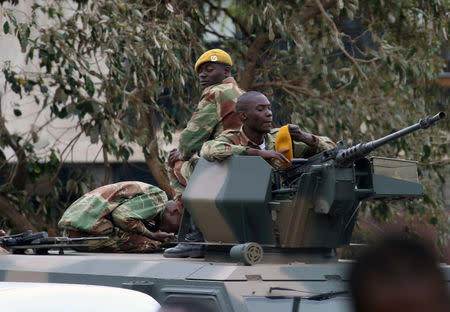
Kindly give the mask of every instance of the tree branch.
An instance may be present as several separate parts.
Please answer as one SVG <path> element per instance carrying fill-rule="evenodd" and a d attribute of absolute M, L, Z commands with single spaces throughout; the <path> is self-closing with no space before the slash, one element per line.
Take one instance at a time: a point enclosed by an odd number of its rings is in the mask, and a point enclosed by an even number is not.
<path fill-rule="evenodd" d="M 211 1 L 207 0 L 205 2 L 212 8 L 217 10 L 221 10 L 232 20 L 234 24 L 238 25 L 241 30 L 246 37 L 250 36 L 250 34 L 246 27 L 245 26 L 242 20 L 241 20 L 235 16 L 226 8 L 219 7 L 213 4 Z"/>
<path fill-rule="evenodd" d="M 358 59 L 358 60 L 349 54 L 341 43 L 339 39 L 339 32 L 337 28 L 337 27 L 333 21 L 327 14 L 324 7 L 322 5 L 320 1 L 321 0 L 315 0 L 321 12 L 327 23 L 328 23 L 335 38 L 336 43 L 345 56 L 355 65 L 359 72 L 365 80 L 368 80 L 368 78 L 358 65 L 358 62 L 362 62 L 367 63 L 373 62 L 373 58 L 372 60 L 362 60 Z"/>
<path fill-rule="evenodd" d="M 103 145 L 103 156 L 105 168 L 105 172 L 104 179 L 102 185 L 105 185 L 109 184 L 110 179 L 111 175 L 111 166 L 108 158 L 108 154 L 106 149 Z"/>
<path fill-rule="evenodd" d="M 155 112 L 151 109 L 151 110 L 145 119 L 146 126 L 149 130 L 149 136 L 148 153 L 144 153 L 145 160 L 148 167 L 153 176 L 158 183 L 159 187 L 165 191 L 168 196 L 173 198 L 174 194 L 173 189 L 168 178 L 168 174 L 164 166 L 159 159 L 159 149 L 156 134 L 156 127 L 154 126 L 156 123 Z"/>
<path fill-rule="evenodd" d="M 326 102 L 331 103 L 331 101 L 327 98 L 334 95 L 337 93 L 342 91 L 352 83 L 350 82 L 338 88 L 322 94 L 314 92 L 315 91 L 293 84 L 294 83 L 298 83 L 298 80 L 284 80 L 282 81 L 268 81 L 253 83 L 252 86 L 254 88 L 264 86 L 271 86 L 280 88 L 284 91 L 289 94 L 295 99 L 299 98 L 292 91 L 299 92 L 311 97 L 321 99 Z"/>
<path fill-rule="evenodd" d="M 170 197 L 174 197 L 173 189 L 170 184 L 167 172 L 164 166 L 159 159 L 159 150 L 156 133 L 156 127 L 157 123 L 154 109 L 141 100 L 147 97 L 144 92 L 144 94 L 135 97 L 130 100 L 130 104 L 134 107 L 136 111 L 141 110 L 141 119 L 139 120 L 135 119 L 136 126 L 135 131 L 135 135 L 137 136 L 145 135 L 145 145 L 142 145 L 144 152 L 144 157 L 148 168 L 162 190 Z M 142 133 L 142 129 L 147 129 L 149 133 Z M 144 112 L 141 107 L 146 107 Z"/>
<path fill-rule="evenodd" d="M 241 78 L 240 85 L 243 89 L 248 90 L 254 86 L 253 82 L 255 74 L 257 60 L 259 56 L 259 52 L 269 40 L 269 36 L 267 32 L 262 34 L 259 34 L 249 47 L 247 54 L 245 57 L 245 68 Z M 328 0 L 322 5 L 319 1 L 319 5 L 311 2 L 302 7 L 301 12 L 299 19 L 303 25 L 313 18 L 321 13 L 321 9 L 328 9 L 337 4 L 337 0 Z"/>
<path fill-rule="evenodd" d="M 240 84 L 243 89 L 247 90 L 251 89 L 253 82 L 255 74 L 256 66 L 257 61 L 259 52 L 269 40 L 269 36 L 267 32 L 262 34 L 259 34 L 250 46 L 245 57 L 245 68 L 242 75 Z"/>
<path fill-rule="evenodd" d="M 255 83 L 251 86 L 253 87 L 266 86 L 273 86 L 283 88 L 285 88 L 300 92 L 309 96 L 317 98 L 321 96 L 318 94 L 309 89 L 294 85 L 291 84 L 291 81 L 268 81 L 266 82 Z"/>
<path fill-rule="evenodd" d="M 311 1 L 303 6 L 300 10 L 301 12 L 299 18 L 301 22 L 303 25 L 307 23 L 310 20 L 321 13 L 321 9 L 320 6 L 324 9 L 326 10 L 331 8 L 337 4 L 338 0 L 328 0 L 323 2 L 323 4 L 317 5 L 317 2 Z"/>
<path fill-rule="evenodd" d="M 15 137 L 11 135 L 9 131 L 6 127 L 5 121 L 0 107 L 0 133 L 7 137 L 8 141 L 3 144 L 10 146 L 14 152 L 17 158 L 17 162 L 9 177 L 9 183 L 19 190 L 23 190 L 26 184 L 27 170 L 25 166 L 26 162 L 26 155 L 21 145 L 17 141 Z"/>
<path fill-rule="evenodd" d="M 36 232 L 37 228 L 29 221 L 29 219 L 20 213 L 15 209 L 15 205 L 7 198 L 3 196 L 0 196 L 0 215 L 8 217 L 11 221 L 17 228 L 18 230 L 23 232 L 29 230 Z"/>

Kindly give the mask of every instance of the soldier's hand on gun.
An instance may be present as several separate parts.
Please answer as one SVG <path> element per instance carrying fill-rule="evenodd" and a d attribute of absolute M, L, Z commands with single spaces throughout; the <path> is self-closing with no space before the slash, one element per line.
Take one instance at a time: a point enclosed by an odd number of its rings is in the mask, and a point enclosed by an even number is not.
<path fill-rule="evenodd" d="M 169 233 L 161 231 L 158 231 L 153 233 L 153 239 L 163 242 L 166 242 L 174 239 L 175 237 L 174 233 Z"/>
<path fill-rule="evenodd" d="M 169 155 L 168 162 L 169 167 L 173 167 L 176 162 L 180 160 L 181 156 L 181 153 L 177 150 L 179 149 L 175 149 L 171 150 Z"/>
<path fill-rule="evenodd" d="M 275 159 L 280 161 L 283 162 L 290 163 L 290 162 L 282 153 L 286 152 L 290 149 L 279 150 L 281 151 L 267 150 L 263 150 L 253 149 L 255 152 L 249 150 L 249 155 L 252 155 L 259 156 L 266 160 L 270 162 Z"/>
<path fill-rule="evenodd" d="M 290 124 L 289 123 L 288 129 L 292 140 L 299 142 L 303 142 L 309 145 L 313 145 L 314 143 L 314 139 L 311 134 L 306 132 L 302 131 L 298 125 Z"/>
<path fill-rule="evenodd" d="M 4 230 L 0 230 L 0 236 L 2 236 L 6 235 L 6 232 Z"/>

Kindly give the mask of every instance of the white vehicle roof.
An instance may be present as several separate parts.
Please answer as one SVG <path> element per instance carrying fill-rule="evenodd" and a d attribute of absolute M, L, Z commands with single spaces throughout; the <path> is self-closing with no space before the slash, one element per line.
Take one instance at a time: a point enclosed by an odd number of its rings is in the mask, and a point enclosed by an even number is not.
<path fill-rule="evenodd" d="M 156 312 L 160 306 L 157 301 L 148 295 L 143 293 L 131 290 L 113 287 L 71 284 L 41 283 L 28 283 L 0 282 L 0 311 L 17 312 L 58 312 L 62 311 L 67 312 L 73 312 L 78 311 L 88 312 L 92 311 L 97 312 L 105 311 L 110 312 L 123 312 L 127 311 L 140 312 Z"/>

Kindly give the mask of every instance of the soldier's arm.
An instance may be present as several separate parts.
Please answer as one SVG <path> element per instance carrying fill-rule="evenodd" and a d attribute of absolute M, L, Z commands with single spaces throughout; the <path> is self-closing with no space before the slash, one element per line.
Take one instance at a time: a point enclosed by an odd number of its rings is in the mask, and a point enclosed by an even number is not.
<path fill-rule="evenodd" d="M 308 157 L 328 149 L 334 148 L 336 145 L 332 140 L 327 137 L 321 136 L 317 136 L 307 132 L 301 130 L 299 126 L 294 124 L 289 124 L 288 128 L 292 139 L 293 147 L 293 156 L 297 158 Z"/>
<path fill-rule="evenodd" d="M 202 145 L 210 136 L 219 121 L 216 104 L 215 94 L 211 93 L 206 95 L 200 102 L 196 110 L 185 128 L 181 133 L 179 143 L 179 150 L 181 153 L 181 160 L 187 160 L 201 149 Z"/>
<path fill-rule="evenodd" d="M 154 233 L 148 230 L 145 226 L 142 220 L 151 220 L 164 208 L 167 198 L 163 191 L 155 188 L 155 190 L 150 191 L 150 194 L 143 193 L 130 199 L 128 199 L 118 207 L 114 209 L 111 214 L 114 225 L 119 227 L 126 232 L 132 232 L 146 236 L 150 238 L 154 238 Z"/>
<path fill-rule="evenodd" d="M 325 150 L 331 149 L 337 146 L 331 139 L 327 138 L 329 137 L 312 135 L 312 139 L 309 145 L 303 142 L 293 141 L 293 154 L 295 158 L 309 157 Z"/>
<path fill-rule="evenodd" d="M 127 232 L 137 233 L 150 238 L 153 238 L 153 233 L 147 229 L 141 219 L 125 206 L 120 206 L 114 210 L 112 214 L 113 221 L 115 225 L 124 231 Z"/>
<path fill-rule="evenodd" d="M 211 140 L 204 143 L 200 152 L 200 155 L 209 161 L 213 161 L 217 160 L 220 161 L 232 155 L 248 155 L 247 147 L 245 146 L 237 145 L 233 144 L 232 140 L 226 136 L 222 135 L 213 140 Z"/>

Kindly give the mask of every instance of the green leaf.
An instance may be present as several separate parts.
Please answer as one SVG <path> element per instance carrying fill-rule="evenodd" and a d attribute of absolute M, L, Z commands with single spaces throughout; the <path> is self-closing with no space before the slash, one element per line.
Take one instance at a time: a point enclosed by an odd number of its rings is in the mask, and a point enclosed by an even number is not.
<path fill-rule="evenodd" d="M 24 88 L 25 92 L 31 92 L 33 88 L 34 83 L 32 82 L 33 81 L 27 80 L 24 85 Z"/>
<path fill-rule="evenodd" d="M 67 117 L 68 116 L 68 112 L 66 108 L 63 108 L 63 110 L 62 108 L 58 114 L 58 117 L 63 119 Z"/>
<path fill-rule="evenodd" d="M 6 21 L 3 25 L 3 30 L 5 34 L 8 34 L 10 29 L 10 27 L 8 21 Z"/>
<path fill-rule="evenodd" d="M 16 94 L 20 94 L 21 96 L 21 88 L 19 84 L 15 83 L 14 82 L 11 86 L 11 88 Z"/>
<path fill-rule="evenodd" d="M 272 25 L 270 23 L 269 30 L 269 40 L 272 41 L 275 39 L 275 34 L 274 34 Z"/>
<path fill-rule="evenodd" d="M 90 140 L 92 144 L 96 144 L 98 142 L 99 136 L 99 131 L 98 127 L 94 126 L 90 128 L 89 131 Z"/>
<path fill-rule="evenodd" d="M 91 79 L 87 76 L 85 76 L 85 83 L 86 91 L 88 94 L 88 95 L 92 97 L 94 95 L 95 91 L 94 85 Z"/>
<path fill-rule="evenodd" d="M 429 145 L 424 145 L 423 148 L 423 154 L 421 158 L 421 160 L 422 162 L 429 158 L 429 157 L 431 153 L 431 149 Z"/>
<path fill-rule="evenodd" d="M 54 8 L 50 8 L 48 11 L 48 14 L 52 19 L 56 13 L 56 9 Z"/>

